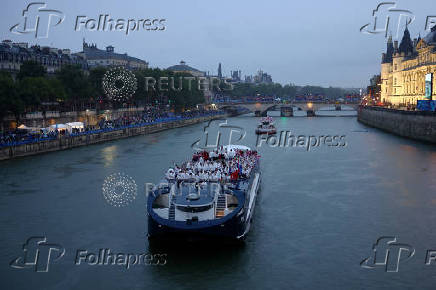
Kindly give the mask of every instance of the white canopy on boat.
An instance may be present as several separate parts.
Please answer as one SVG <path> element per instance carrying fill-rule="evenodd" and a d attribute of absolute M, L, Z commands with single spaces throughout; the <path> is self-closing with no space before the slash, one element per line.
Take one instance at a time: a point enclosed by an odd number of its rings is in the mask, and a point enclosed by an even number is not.
<path fill-rule="evenodd" d="M 231 148 L 232 150 L 233 148 L 233 151 L 237 150 L 248 151 L 246 150 L 250 150 L 252 149 L 248 147 L 243 145 L 225 145 L 227 146 L 223 146 L 223 148 L 228 150 L 229 152 Z"/>

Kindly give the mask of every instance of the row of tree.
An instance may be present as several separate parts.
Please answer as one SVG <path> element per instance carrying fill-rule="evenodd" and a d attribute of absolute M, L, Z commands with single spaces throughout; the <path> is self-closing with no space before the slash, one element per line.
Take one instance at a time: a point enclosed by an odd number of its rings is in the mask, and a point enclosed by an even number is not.
<path fill-rule="evenodd" d="M 193 84 L 190 90 L 160 90 L 158 86 L 153 89 L 145 90 L 145 77 L 152 77 L 157 80 L 161 77 L 173 77 L 177 78 L 189 75 L 175 74 L 170 71 L 155 69 L 138 70 L 134 72 L 137 82 L 137 89 L 131 98 L 122 103 L 109 101 L 105 96 L 102 84 L 102 80 L 107 70 L 104 66 L 91 69 L 88 74 L 76 66 L 65 66 L 53 75 L 48 75 L 44 67 L 34 62 L 30 61 L 22 64 L 19 72 L 14 79 L 8 72 L 0 72 L 0 118 L 3 119 L 6 114 L 12 113 L 18 118 L 20 114 L 27 112 L 48 110 L 48 108 L 65 111 L 83 110 L 89 108 L 119 107 L 127 105 L 150 104 L 161 104 L 169 105 L 177 110 L 191 107 L 204 102 L 204 94 Z M 187 80 L 183 78 L 183 89 L 188 87 Z M 179 87 L 178 83 L 174 86 Z"/>
<path fill-rule="evenodd" d="M 283 86 L 277 83 L 267 84 L 261 84 L 242 83 L 238 84 L 234 84 L 234 90 L 226 92 L 226 93 L 234 97 L 253 96 L 259 95 L 262 96 L 272 96 L 284 98 L 293 98 L 297 96 L 321 95 L 332 99 L 336 98 L 343 97 L 350 94 L 355 94 L 359 92 L 359 89 L 347 89 L 334 87 L 308 86 L 299 86 L 292 84 L 287 84 Z"/>

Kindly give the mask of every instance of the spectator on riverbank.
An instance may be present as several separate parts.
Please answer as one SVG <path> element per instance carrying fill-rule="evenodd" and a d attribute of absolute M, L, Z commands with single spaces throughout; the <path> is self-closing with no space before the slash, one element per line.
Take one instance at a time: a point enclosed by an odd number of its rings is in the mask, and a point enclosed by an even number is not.
<path fill-rule="evenodd" d="M 205 116 L 210 116 L 222 113 L 221 111 L 210 111 L 198 110 L 186 111 L 176 115 L 166 110 L 154 109 L 147 109 L 142 112 L 135 114 L 126 114 L 123 116 L 113 120 L 100 120 L 97 126 L 86 126 L 85 131 L 86 134 L 97 129 L 116 129 L 125 126 L 142 124 L 143 125 L 159 121 L 169 121 L 181 118 L 193 118 Z M 71 132 L 64 130 L 60 131 L 56 130 L 52 131 L 40 130 L 40 132 L 32 132 L 30 133 L 26 131 L 15 129 L 17 130 L 0 133 L 0 146 L 12 146 L 27 143 L 34 143 L 42 141 L 49 140 L 56 138 L 60 135 L 63 136 L 68 136 L 82 133 L 75 129 Z"/>

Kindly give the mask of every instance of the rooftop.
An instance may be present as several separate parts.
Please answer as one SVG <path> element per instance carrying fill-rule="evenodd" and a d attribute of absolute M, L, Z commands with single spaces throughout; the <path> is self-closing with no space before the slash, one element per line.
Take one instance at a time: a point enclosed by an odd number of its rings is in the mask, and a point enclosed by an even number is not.
<path fill-rule="evenodd" d="M 182 60 L 181 62 L 180 60 L 180 64 L 171 66 L 167 68 L 168 70 L 177 71 L 193 71 L 200 72 L 199 70 L 194 68 L 187 65 L 186 66 L 186 62 Z"/>
<path fill-rule="evenodd" d="M 85 54 L 87 59 L 89 60 L 104 59 L 117 59 L 122 60 L 139 62 L 144 64 L 148 64 L 146 61 L 130 56 L 127 55 L 127 53 L 122 54 L 116 53 L 114 51 L 114 47 L 112 46 L 108 46 L 107 45 L 106 50 L 98 49 L 96 45 L 97 44 L 89 44 L 84 42 L 83 45 L 83 50 L 81 53 Z"/>

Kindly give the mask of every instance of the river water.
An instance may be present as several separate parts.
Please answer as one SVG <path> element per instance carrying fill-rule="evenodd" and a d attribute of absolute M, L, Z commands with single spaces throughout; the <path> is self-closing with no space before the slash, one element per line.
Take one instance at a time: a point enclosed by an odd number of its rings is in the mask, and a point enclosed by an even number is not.
<path fill-rule="evenodd" d="M 436 147 L 391 135 L 358 123 L 355 117 L 301 117 L 287 118 L 275 117 L 277 129 L 304 136 L 342 136 L 342 146 L 321 145 L 313 148 L 294 146 L 273 146 L 264 142 L 256 149 L 261 153 L 262 185 L 251 230 L 243 245 L 198 245 L 150 246 L 146 237 L 147 227 L 144 188 L 145 182 L 157 182 L 172 163 L 185 160 L 192 152 L 191 144 L 203 136 L 205 123 L 197 125 L 64 151 L 0 162 L 0 264 L 2 289 L 221 289 L 225 288 L 246 289 L 436 289 L 436 262 L 425 265 L 427 250 L 436 250 Z M 35 272 L 35 265 L 19 269 L 10 267 L 9 262 L 24 255 L 22 246 L 29 237 L 46 237 L 48 243 L 65 249 L 65 256 L 50 263 L 47 273 Z M 362 260 L 373 255 L 372 245 L 382 236 L 391 236 L 416 251 L 408 261 L 402 255 L 398 272 L 387 272 L 383 264 L 370 269 L 359 266 Z M 127 269 L 122 265 L 103 265 L 75 264 L 78 249 L 94 253 L 106 248 L 115 253 L 141 253 L 162 254 L 162 265 L 134 265 Z M 107 203 L 102 194 L 102 185 L 106 177 L 116 172 L 124 172 L 135 180 L 138 190 L 137 198 L 126 207 L 116 208 Z M 250 116 L 228 118 L 228 124 L 246 130 L 246 137 L 238 142 L 256 148 L 255 127 L 260 119 Z M 42 253 L 38 262 L 45 263 Z M 43 243 L 39 249 L 50 247 Z"/>

